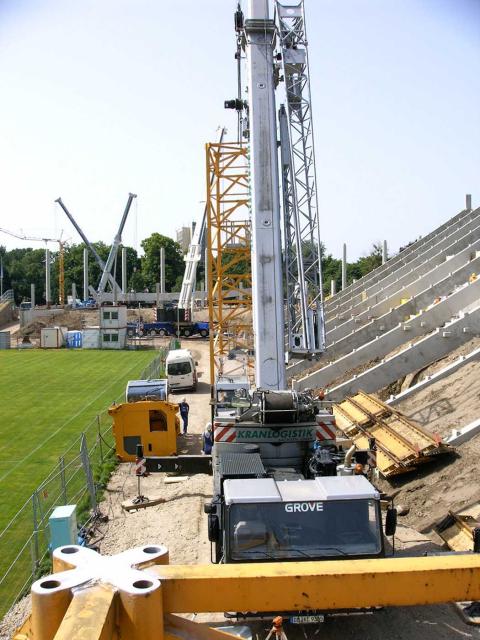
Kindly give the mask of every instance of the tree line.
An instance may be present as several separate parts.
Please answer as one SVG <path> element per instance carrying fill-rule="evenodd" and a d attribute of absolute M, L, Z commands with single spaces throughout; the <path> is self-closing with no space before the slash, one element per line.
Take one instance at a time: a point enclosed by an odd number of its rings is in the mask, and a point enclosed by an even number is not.
<path fill-rule="evenodd" d="M 165 285 L 167 291 L 180 291 L 185 265 L 180 245 L 172 239 L 156 232 L 141 242 L 143 255 L 139 256 L 135 248 L 126 246 L 127 268 L 127 290 L 155 292 L 156 283 L 160 280 L 160 247 L 165 249 Z M 18 248 L 7 251 L 4 246 L 0 246 L 0 255 L 3 265 L 3 291 L 10 289 L 14 290 L 16 304 L 30 299 L 30 285 L 35 284 L 37 304 L 45 300 L 45 248 Z M 82 298 L 83 290 L 83 253 L 85 244 L 68 244 L 64 248 L 64 267 L 65 297 L 71 293 L 73 282 L 77 288 L 77 295 Z M 57 302 L 59 297 L 59 250 L 54 250 L 50 244 L 50 253 L 51 267 L 51 300 Z M 101 269 L 89 251 L 88 270 L 89 284 L 97 288 L 101 275 Z M 102 260 L 106 262 L 111 247 L 102 242 L 92 243 Z M 121 283 L 121 249 L 119 249 L 115 266 L 112 271 L 116 277 L 117 282 Z"/>
<path fill-rule="evenodd" d="M 155 291 L 156 284 L 159 280 L 160 266 L 160 250 L 163 246 L 165 253 L 165 281 L 166 291 L 180 292 L 185 267 L 185 263 L 180 245 L 172 239 L 159 233 L 154 233 L 141 242 L 143 253 L 140 257 L 133 247 L 126 246 L 127 264 L 127 291 Z M 37 304 L 45 300 L 45 248 L 18 248 L 8 251 L 0 244 L 0 254 L 3 264 L 3 291 L 13 289 L 17 303 L 30 299 L 30 284 L 35 284 Z M 73 282 L 77 288 L 77 295 L 81 296 L 83 289 L 83 252 L 85 245 L 81 243 L 64 246 L 64 263 L 65 297 L 71 293 Z M 347 263 L 347 284 L 364 276 L 382 263 L 382 250 L 381 243 L 374 243 L 370 251 L 356 261 Z M 322 244 L 322 266 L 324 291 L 327 296 L 330 292 L 330 280 L 336 281 L 337 292 L 341 289 L 341 260 L 333 257 Z M 51 301 L 58 301 L 58 282 L 59 256 L 58 251 L 51 249 Z M 100 280 L 102 270 L 89 252 L 89 284 L 96 288 Z M 104 242 L 97 242 L 92 244 L 105 263 L 110 249 Z M 116 266 L 112 270 L 118 282 L 121 282 L 121 253 L 119 249 Z M 250 267 L 244 259 L 236 264 L 236 273 L 247 273 Z M 197 271 L 197 282 L 204 280 L 204 270 L 201 262 Z"/>

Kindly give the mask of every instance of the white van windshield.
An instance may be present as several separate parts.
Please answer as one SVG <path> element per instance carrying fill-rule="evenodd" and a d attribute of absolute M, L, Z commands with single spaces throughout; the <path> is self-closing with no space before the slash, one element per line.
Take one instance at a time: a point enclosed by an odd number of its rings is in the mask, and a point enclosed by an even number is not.
<path fill-rule="evenodd" d="M 188 374 L 192 372 L 191 365 L 188 361 L 183 362 L 177 362 L 169 363 L 167 367 L 167 371 L 168 375 L 183 375 Z"/>

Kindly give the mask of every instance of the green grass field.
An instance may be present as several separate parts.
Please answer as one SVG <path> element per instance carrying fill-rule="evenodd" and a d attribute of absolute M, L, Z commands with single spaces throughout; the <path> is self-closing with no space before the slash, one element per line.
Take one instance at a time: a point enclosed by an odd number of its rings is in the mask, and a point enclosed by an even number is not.
<path fill-rule="evenodd" d="M 89 423 L 124 393 L 127 380 L 136 378 L 158 353 L 154 351 L 111 351 L 77 350 L 62 350 L 0 351 L 0 531 L 52 469 L 62 454 Z"/>

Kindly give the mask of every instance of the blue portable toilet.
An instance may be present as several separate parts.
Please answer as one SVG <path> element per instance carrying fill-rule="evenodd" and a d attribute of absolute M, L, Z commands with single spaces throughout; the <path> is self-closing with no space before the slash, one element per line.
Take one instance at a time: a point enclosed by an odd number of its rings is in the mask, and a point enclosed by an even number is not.
<path fill-rule="evenodd" d="M 69 348 L 82 348 L 82 332 L 77 330 L 67 331 L 66 346 Z"/>

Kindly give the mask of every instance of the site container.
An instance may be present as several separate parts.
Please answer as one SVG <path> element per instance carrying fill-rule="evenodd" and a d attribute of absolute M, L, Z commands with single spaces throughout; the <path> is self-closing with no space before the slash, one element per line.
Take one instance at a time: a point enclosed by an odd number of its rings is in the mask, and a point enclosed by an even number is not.
<path fill-rule="evenodd" d="M 82 348 L 87 349 L 98 349 L 100 340 L 100 329 L 97 327 L 91 327 L 85 328 L 82 332 Z"/>
<path fill-rule="evenodd" d="M 42 328 L 40 332 L 40 348 L 61 348 L 65 343 L 65 335 L 60 327 L 50 327 L 48 328 Z"/>
<path fill-rule="evenodd" d="M 6 331 L 1 331 L 0 334 L 0 349 L 9 349 L 11 346 L 11 339 L 10 332 Z"/>

